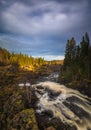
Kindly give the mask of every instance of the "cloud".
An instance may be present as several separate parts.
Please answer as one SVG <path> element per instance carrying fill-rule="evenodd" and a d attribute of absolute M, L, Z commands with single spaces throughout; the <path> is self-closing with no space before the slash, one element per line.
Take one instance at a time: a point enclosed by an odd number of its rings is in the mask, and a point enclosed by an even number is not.
<path fill-rule="evenodd" d="M 82 26 L 82 23 L 84 19 L 85 21 L 84 15 L 84 11 L 86 8 L 88 4 L 85 0 L 85 3 L 83 0 L 82 4 L 77 3 L 76 2 L 74 7 L 72 3 L 71 5 L 67 3 L 68 4 L 60 3 L 61 4 L 57 3 L 59 2 L 53 1 L 40 2 L 42 1 L 35 3 L 33 1 L 33 5 L 27 5 L 20 2 L 16 2 L 14 3 L 3 11 L 2 14 L 2 20 L 4 23 L 4 30 L 8 31 L 8 32 L 20 35 L 36 36 L 43 35 L 55 35 L 60 33 L 61 34 L 65 33 L 70 30 L 78 26 L 78 27 Z"/>
<path fill-rule="evenodd" d="M 46 59 L 59 59 L 63 58 L 64 53 L 65 49 L 66 40 L 69 39 L 74 36 L 77 40 L 77 44 L 80 41 L 82 36 L 87 31 L 91 36 L 91 29 L 90 31 L 91 21 L 91 17 L 90 19 L 91 11 L 91 0 L 75 0 L 77 1 L 69 0 L 40 0 L 0 0 L 0 45 L 5 48 L 6 48 L 11 51 L 18 52 L 22 52 L 30 55 L 30 54 L 34 56 L 42 56 Z"/>
<path fill-rule="evenodd" d="M 15 41 L 12 37 L 12 39 L 7 36 L 0 36 L 0 44 L 3 48 L 7 48 L 10 52 L 14 52 L 17 53 L 21 52 L 25 54 L 28 54 L 29 56 L 32 55 L 34 57 L 42 57 L 46 60 L 62 60 L 64 59 L 64 55 L 62 51 L 59 50 L 63 50 L 63 48 L 60 43 L 60 46 L 57 46 L 57 43 L 56 45 L 52 42 L 50 46 L 50 43 L 48 47 L 48 44 L 46 47 L 46 44 L 42 44 L 40 41 L 42 40 L 36 39 L 34 43 L 36 44 L 32 44 L 32 40 L 31 43 L 22 43 L 18 41 Z"/>

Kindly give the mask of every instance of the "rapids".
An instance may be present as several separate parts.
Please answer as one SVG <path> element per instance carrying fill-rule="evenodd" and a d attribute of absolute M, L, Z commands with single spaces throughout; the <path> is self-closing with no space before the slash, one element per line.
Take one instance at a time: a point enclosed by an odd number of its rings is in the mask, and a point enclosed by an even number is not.
<path fill-rule="evenodd" d="M 36 96 L 37 96 L 38 100 L 36 112 L 40 114 L 41 114 L 46 111 L 51 112 L 52 116 L 50 119 L 56 117 L 54 118 L 59 118 L 62 122 L 71 125 L 69 126 L 74 126 L 78 129 L 76 130 L 91 130 L 91 99 L 88 97 L 75 90 L 66 87 L 66 86 L 58 84 L 58 83 L 51 81 L 43 81 L 45 82 L 40 82 L 31 86 L 34 88 Z M 57 79 L 57 76 L 56 77 Z"/>

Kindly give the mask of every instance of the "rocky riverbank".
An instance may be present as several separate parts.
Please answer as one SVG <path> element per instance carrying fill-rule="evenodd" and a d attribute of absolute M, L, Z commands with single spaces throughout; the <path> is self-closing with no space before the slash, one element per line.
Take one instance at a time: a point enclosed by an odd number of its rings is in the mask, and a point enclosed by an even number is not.
<path fill-rule="evenodd" d="M 6 66 L 1 66 L 0 69 L 0 129 L 3 130 L 36 130 L 40 129 L 39 127 L 38 120 L 41 120 L 36 117 L 35 112 L 35 106 L 37 99 L 37 98 L 33 90 L 30 88 L 28 92 L 26 85 L 25 87 L 25 85 L 22 87 L 19 86 L 20 83 L 25 84 L 28 82 L 32 85 L 33 84 L 38 80 L 40 76 L 45 76 L 50 74 L 53 70 L 54 67 L 56 71 L 56 69 L 55 65 L 51 67 L 47 65 L 48 66 L 42 66 L 42 68 L 38 69 L 37 68 L 35 72 L 19 69 L 17 69 L 13 66 L 10 65 Z M 51 127 L 47 128 L 49 129 L 53 128 Z M 43 122 L 42 120 L 41 124 Z M 37 118 L 37 120 L 35 119 Z"/>
<path fill-rule="evenodd" d="M 47 80 L 57 82 L 58 75 L 57 75 L 56 71 L 60 70 L 60 66 L 53 65 L 52 67 L 50 66 L 41 66 L 43 67 L 35 72 L 22 70 L 21 69 L 17 70 L 13 69 L 8 66 L 7 66 L 0 68 L 0 77 L 1 75 L 0 82 L 0 129 L 3 130 L 76 130 L 76 128 L 65 123 L 65 124 L 58 118 L 53 117 L 53 115 L 49 110 L 44 112 L 41 114 L 36 113 L 38 99 L 36 95 L 35 94 L 35 90 L 30 86 L 40 81 L 45 81 Z M 87 89 L 85 89 L 88 88 L 88 86 L 86 87 L 87 84 L 87 82 L 83 82 L 82 86 L 79 87 L 78 88 L 79 84 L 75 83 L 69 83 L 69 84 L 65 82 L 65 83 L 68 87 L 76 89 L 80 91 L 84 94 L 84 92 L 88 93 L 88 95 L 91 95 L 90 93 L 91 91 Z M 51 96 L 52 98 L 54 93 L 53 92 Z M 89 84 L 88 83 L 90 89 L 90 82 Z M 61 83 L 63 83 L 62 80 Z M 56 95 L 54 95 L 54 96 L 58 96 Z"/>

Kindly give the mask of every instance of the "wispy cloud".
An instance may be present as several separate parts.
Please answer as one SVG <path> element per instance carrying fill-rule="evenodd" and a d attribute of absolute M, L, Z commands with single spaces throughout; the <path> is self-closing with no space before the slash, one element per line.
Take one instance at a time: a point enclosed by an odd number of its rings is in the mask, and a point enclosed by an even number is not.
<path fill-rule="evenodd" d="M 43 56 L 48 59 L 49 58 L 53 59 L 57 58 L 58 59 L 63 57 L 65 48 L 66 40 L 74 35 L 78 41 L 87 30 L 91 36 L 91 28 L 90 30 L 91 22 L 91 17 L 90 19 L 91 11 L 91 0 L 75 0 L 77 1 L 69 0 L 40 0 L 0 0 L 0 34 L 1 32 L 0 41 L 0 46 L 5 47 L 10 50 L 15 50 L 13 51 L 19 52 L 21 51 L 36 56 Z"/>
<path fill-rule="evenodd" d="M 4 11 L 2 13 L 2 18 L 5 26 L 4 28 L 8 31 L 12 33 L 18 34 L 22 35 L 21 34 L 32 36 L 30 35 L 44 35 L 42 34 L 49 35 L 56 34 L 60 33 L 61 34 L 78 26 L 79 28 L 82 24 L 83 20 L 85 20 L 84 15 L 84 11 L 87 6 L 87 2 L 82 1 L 84 2 L 82 4 L 76 3 L 75 6 L 64 4 L 65 3 L 59 4 L 58 2 L 54 1 L 49 1 L 45 2 L 41 2 L 39 5 L 38 3 L 33 5 L 25 5 L 22 3 L 18 2 L 14 3 L 8 8 Z"/>

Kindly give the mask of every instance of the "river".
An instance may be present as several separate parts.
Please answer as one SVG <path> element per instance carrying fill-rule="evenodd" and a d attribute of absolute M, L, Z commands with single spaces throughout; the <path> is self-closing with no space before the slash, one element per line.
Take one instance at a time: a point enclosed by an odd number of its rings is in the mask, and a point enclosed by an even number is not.
<path fill-rule="evenodd" d="M 52 120 L 53 118 L 57 118 L 61 120 L 64 124 L 67 124 L 71 126 L 75 126 L 77 130 L 91 130 L 91 99 L 85 95 L 81 94 L 79 91 L 72 89 L 65 87 L 67 86 L 61 85 L 56 82 L 58 77 L 58 73 L 53 73 L 47 77 L 43 77 L 39 78 L 38 82 L 31 86 L 34 88 L 36 96 L 37 96 L 38 100 L 37 104 L 36 105 L 36 113 L 40 114 L 40 116 L 43 112 L 47 112 L 51 113 L 51 118 L 49 115 L 49 120 Z"/>

